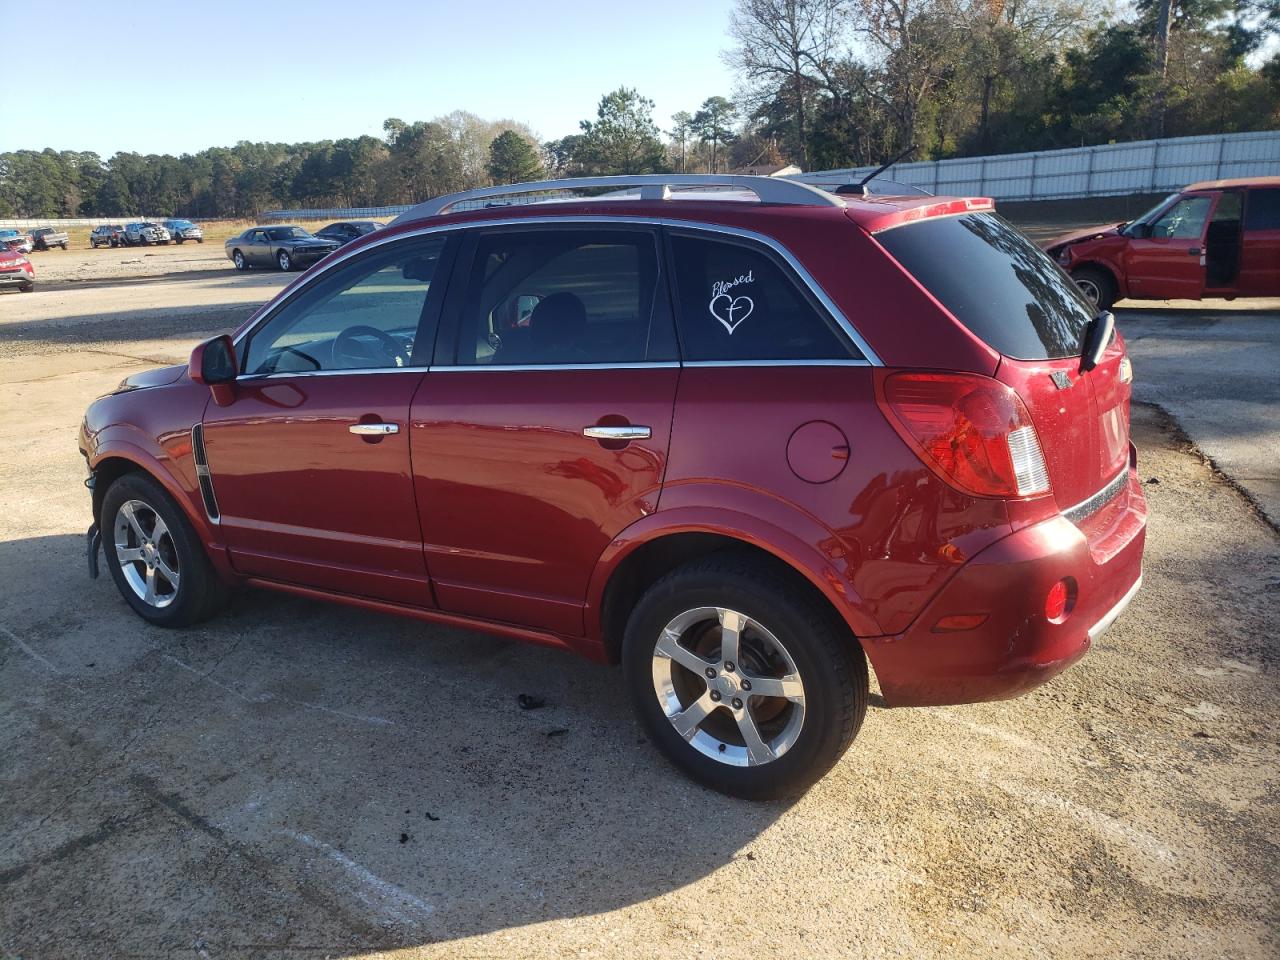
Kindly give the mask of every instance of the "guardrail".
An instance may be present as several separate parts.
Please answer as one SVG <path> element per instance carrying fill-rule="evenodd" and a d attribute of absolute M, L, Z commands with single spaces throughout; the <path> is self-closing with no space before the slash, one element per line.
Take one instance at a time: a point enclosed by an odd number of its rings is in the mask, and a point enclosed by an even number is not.
<path fill-rule="evenodd" d="M 980 196 L 1019 201 L 1063 199 L 1170 192 L 1197 181 L 1280 174 L 1280 131 L 1257 132 L 1174 138 L 1036 152 L 898 164 L 889 168 L 882 176 L 942 195 Z M 832 187 L 860 180 L 876 168 L 868 166 L 793 175 L 794 179 L 817 186 Z"/>

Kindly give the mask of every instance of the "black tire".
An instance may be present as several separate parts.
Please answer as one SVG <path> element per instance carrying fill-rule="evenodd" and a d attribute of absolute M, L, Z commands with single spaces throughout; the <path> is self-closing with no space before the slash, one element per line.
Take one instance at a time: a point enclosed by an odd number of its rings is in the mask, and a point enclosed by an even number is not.
<path fill-rule="evenodd" d="M 203 243 L 203 239 L 198 237 L 196 242 L 199 244 L 201 244 Z"/>
<path fill-rule="evenodd" d="M 68 245 L 65 242 L 60 245 L 62 250 L 65 251 L 68 249 Z"/>
<path fill-rule="evenodd" d="M 282 250 L 278 252 L 276 260 L 279 269 L 284 272 L 290 272 L 293 268 L 293 261 L 288 251 Z"/>
<path fill-rule="evenodd" d="M 174 242 L 179 245 L 180 245 L 184 242 L 183 238 L 176 238 Z"/>
<path fill-rule="evenodd" d="M 236 269 L 243 272 L 249 269 L 249 264 L 243 253 L 237 249 L 232 251 L 232 261 Z"/>
<path fill-rule="evenodd" d="M 35 287 L 34 283 L 27 283 L 19 286 L 19 291 L 23 293 L 28 293 L 33 292 Z"/>
<path fill-rule="evenodd" d="M 105 563 L 122 596 L 138 615 L 152 624 L 164 627 L 182 627 L 208 619 L 224 605 L 229 591 L 213 568 L 201 543 L 184 514 L 160 484 L 144 472 L 130 472 L 117 479 L 104 494 L 99 521 Z M 147 602 L 131 585 L 117 552 L 116 522 L 118 518 L 128 527 L 127 520 L 119 516 L 123 507 L 129 502 L 140 502 L 164 523 L 168 533 L 155 538 L 166 565 L 175 569 L 179 582 L 166 606 L 157 606 Z M 143 560 L 132 567 L 141 580 Z M 134 507 L 135 514 L 146 513 Z M 158 583 L 167 583 L 160 575 Z M 157 585 L 157 593 L 166 593 Z M 140 517 L 144 529 L 147 522 Z"/>
<path fill-rule="evenodd" d="M 1109 310 L 1115 301 L 1117 293 L 1115 281 L 1109 272 L 1099 267 L 1084 265 L 1072 271 L 1071 276 L 1086 297 L 1099 311 Z"/>
<path fill-rule="evenodd" d="M 630 615 L 623 642 L 622 659 L 626 684 L 641 725 L 669 760 L 694 780 L 723 793 L 754 800 L 786 798 L 802 793 L 841 759 L 864 721 L 869 696 L 866 660 L 857 641 L 820 596 L 794 584 L 786 568 L 762 558 L 730 551 L 691 561 L 668 574 L 647 590 Z M 717 677 L 736 675 L 739 681 L 756 670 L 748 665 L 753 630 L 762 627 L 781 643 L 803 682 L 803 715 L 792 743 L 774 759 L 754 765 L 736 765 L 714 758 L 712 754 L 730 756 L 723 744 L 705 754 L 677 732 L 660 699 L 655 679 L 655 647 L 667 626 L 699 608 L 727 608 L 745 615 L 754 623 L 743 631 L 742 665 L 717 664 Z M 672 662 L 671 671 L 689 690 L 680 696 L 676 709 L 682 709 L 703 695 L 721 698 L 707 718 L 732 739 L 737 729 L 726 694 L 711 693 L 720 680 L 709 680 Z M 714 663 L 721 635 L 714 619 L 693 630 L 717 648 L 704 657 Z M 780 724 L 798 708 L 779 698 L 763 702 L 781 711 Z M 760 699 L 746 694 L 746 709 L 760 722 Z M 762 721 L 757 728 L 765 736 L 768 729 Z"/>

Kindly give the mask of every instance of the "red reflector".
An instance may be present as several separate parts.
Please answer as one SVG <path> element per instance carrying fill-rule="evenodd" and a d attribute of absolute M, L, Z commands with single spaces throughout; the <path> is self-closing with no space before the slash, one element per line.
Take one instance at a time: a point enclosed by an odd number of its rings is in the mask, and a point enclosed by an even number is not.
<path fill-rule="evenodd" d="M 924 461 L 947 482 L 965 492 L 983 497 L 1018 497 L 1048 491 L 1039 442 L 1029 415 L 1020 398 L 1009 386 L 987 377 L 972 374 L 899 372 L 887 375 L 880 383 L 881 402 L 897 432 L 921 454 Z M 1016 450 L 1033 444 L 1036 480 L 1024 475 L 1020 491 L 1019 464 L 1015 464 L 1010 436 L 1018 430 Z M 1020 465 L 1027 475 L 1027 464 Z"/>
<path fill-rule="evenodd" d="M 982 625 L 988 618 L 988 614 L 982 613 L 972 614 L 949 615 L 941 618 L 936 622 L 933 628 L 933 632 L 951 632 L 969 630 Z"/>
<path fill-rule="evenodd" d="M 1052 622 L 1060 622 L 1065 619 L 1072 594 L 1068 580 L 1064 579 L 1055 583 L 1048 592 L 1045 602 L 1045 617 Z"/>

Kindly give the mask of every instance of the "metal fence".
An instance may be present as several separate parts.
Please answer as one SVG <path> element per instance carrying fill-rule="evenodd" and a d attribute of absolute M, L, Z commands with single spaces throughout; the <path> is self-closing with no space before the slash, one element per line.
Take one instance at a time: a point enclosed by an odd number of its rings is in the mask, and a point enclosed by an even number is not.
<path fill-rule="evenodd" d="M 984 196 L 1007 200 L 1047 200 L 1170 192 L 1196 181 L 1265 175 L 1280 175 L 1280 130 L 1153 140 L 1046 151 L 893 165 L 883 176 L 941 195 Z M 874 166 L 798 174 L 792 178 L 815 185 L 829 187 L 857 181 L 874 170 Z"/>
<path fill-rule="evenodd" d="M 12 219 L 0 219 L 0 229 L 16 229 L 27 230 L 39 227 L 53 227 L 57 228 L 78 227 L 94 227 L 102 225 L 118 224 L 141 221 L 146 218 L 134 216 L 122 216 L 111 218 L 75 218 L 53 219 L 40 218 Z"/>

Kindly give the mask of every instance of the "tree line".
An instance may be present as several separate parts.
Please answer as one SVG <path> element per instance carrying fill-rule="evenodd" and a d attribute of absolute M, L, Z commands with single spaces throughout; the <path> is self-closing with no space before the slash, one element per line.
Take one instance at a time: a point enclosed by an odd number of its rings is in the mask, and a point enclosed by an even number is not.
<path fill-rule="evenodd" d="M 867 165 L 907 151 L 913 159 L 930 159 L 1280 127 L 1280 53 L 1251 64 L 1280 29 L 1280 0 L 1138 0 L 1122 18 L 1104 18 L 1103 0 L 737 0 L 728 25 L 729 46 L 722 54 L 737 76 L 734 90 L 672 115 L 668 129 L 659 128 L 652 101 L 626 86 L 605 94 L 575 134 L 543 143 L 519 120 L 489 121 L 461 110 L 427 121 L 385 120 L 382 135 L 291 144 L 245 142 L 180 156 L 121 152 L 105 160 L 91 151 L 24 150 L 0 153 L 0 217 L 149 216 L 250 217 L 272 208 L 378 206 L 418 202 L 431 196 L 493 183 L 512 183 L 552 176 L 707 171 L 793 163 L 807 170 Z"/>

